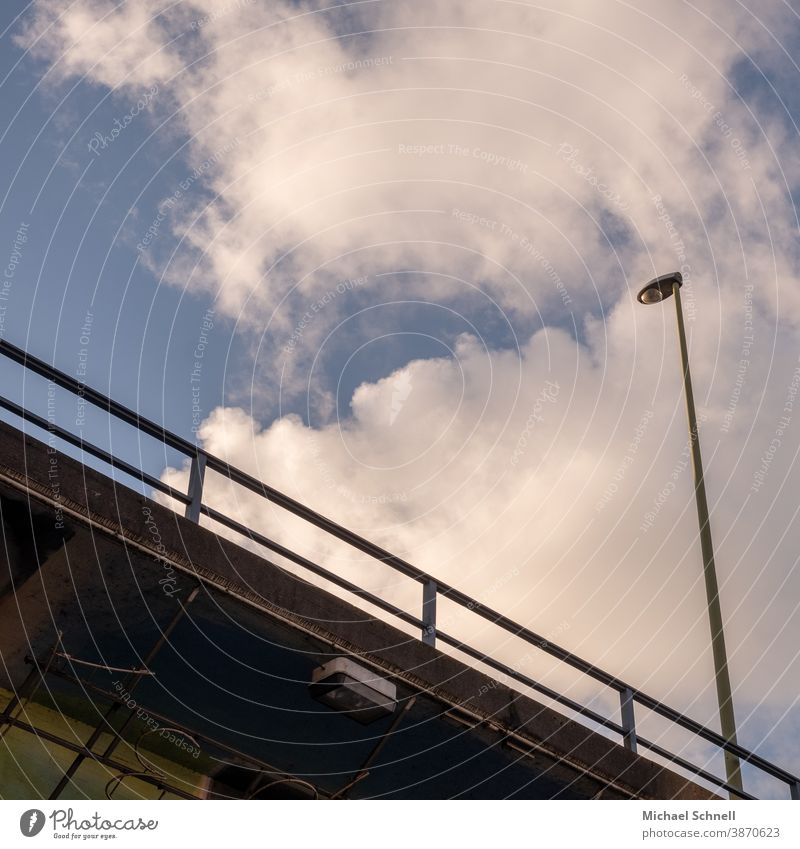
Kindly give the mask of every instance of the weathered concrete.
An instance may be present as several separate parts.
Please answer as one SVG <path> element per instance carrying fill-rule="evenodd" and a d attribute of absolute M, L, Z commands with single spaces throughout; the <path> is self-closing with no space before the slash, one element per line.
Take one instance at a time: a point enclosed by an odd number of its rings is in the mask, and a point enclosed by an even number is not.
<path fill-rule="evenodd" d="M 190 522 L 130 490 L 0 423 L 0 487 L 7 544 L 0 587 L 14 583 L 18 590 L 0 599 L 0 649 L 6 669 L 2 686 L 19 685 L 24 653 L 44 653 L 58 623 L 53 609 L 80 603 L 82 614 L 113 622 L 121 611 L 146 625 L 148 614 L 114 597 L 116 575 L 132 574 L 141 590 L 164 602 L 157 583 L 170 568 L 183 595 L 197 581 L 227 593 L 340 652 L 351 653 L 442 703 L 450 714 L 466 722 L 495 745 L 499 736 L 518 751 L 529 751 L 532 761 L 592 795 L 662 799 L 714 798 L 713 794 L 456 660 L 273 565 L 265 559 Z M 164 550 L 156 551 L 149 521 L 157 527 Z M 19 511 L 24 506 L 24 519 L 34 523 L 32 536 Z M 92 539 L 91 564 L 87 562 L 87 539 Z"/>

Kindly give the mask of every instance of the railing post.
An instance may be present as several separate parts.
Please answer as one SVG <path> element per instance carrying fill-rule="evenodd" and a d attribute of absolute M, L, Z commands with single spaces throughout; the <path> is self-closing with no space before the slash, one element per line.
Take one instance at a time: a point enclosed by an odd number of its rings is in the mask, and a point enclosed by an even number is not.
<path fill-rule="evenodd" d="M 635 754 L 637 751 L 637 737 L 635 727 L 634 702 L 633 694 L 630 688 L 626 688 L 620 691 L 621 722 L 623 729 L 623 746 Z"/>
<path fill-rule="evenodd" d="M 790 784 L 790 795 L 792 800 L 800 801 L 800 781 L 795 781 Z"/>
<path fill-rule="evenodd" d="M 436 638 L 436 608 L 437 586 L 436 582 L 432 580 L 426 580 L 423 584 L 423 594 L 422 617 L 423 624 L 422 635 L 422 640 L 426 645 L 435 646 Z"/>
<path fill-rule="evenodd" d="M 188 495 L 191 500 L 186 506 L 185 517 L 191 521 L 198 523 L 199 521 L 201 510 L 204 479 L 206 464 L 206 454 L 198 449 L 192 458 L 191 462 Z"/>

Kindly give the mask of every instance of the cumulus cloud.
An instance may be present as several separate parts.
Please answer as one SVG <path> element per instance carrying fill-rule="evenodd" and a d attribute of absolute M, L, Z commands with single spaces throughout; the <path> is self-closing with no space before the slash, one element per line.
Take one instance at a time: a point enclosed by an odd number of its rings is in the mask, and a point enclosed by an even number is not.
<path fill-rule="evenodd" d="M 512 3 L 386 3 L 341 10 L 286 2 L 221 4 L 198 0 L 178 4 L 40 0 L 24 40 L 40 55 L 52 57 L 55 76 L 83 76 L 120 93 L 156 82 L 167 95 L 157 105 L 183 128 L 192 165 L 215 159 L 203 179 L 213 198 L 187 199 L 169 220 L 182 247 L 158 239 L 143 255 L 152 268 L 175 284 L 215 295 L 223 309 L 251 328 L 263 329 L 269 355 L 279 357 L 299 318 L 334 282 L 369 275 L 363 297 L 420 297 L 476 308 L 475 285 L 514 316 L 598 313 L 657 269 L 682 265 L 688 278 L 715 292 L 739 290 L 745 279 L 758 283 L 757 300 L 774 308 L 780 286 L 783 319 L 797 320 L 795 224 L 781 150 L 790 142 L 776 113 L 754 113 L 737 91 L 734 70 L 750 62 L 756 76 L 760 55 L 781 22 L 779 4 L 771 4 L 765 25 L 740 8 L 720 1 L 702 12 L 683 4 L 601 4 L 578 0 L 547 12 Z M 304 367 L 329 328 L 353 305 L 340 299 L 282 367 L 285 393 L 302 391 Z"/>

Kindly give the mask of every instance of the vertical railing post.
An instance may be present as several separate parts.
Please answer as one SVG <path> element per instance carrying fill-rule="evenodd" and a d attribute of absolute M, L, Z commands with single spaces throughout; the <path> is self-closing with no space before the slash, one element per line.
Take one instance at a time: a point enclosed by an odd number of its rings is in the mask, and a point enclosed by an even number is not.
<path fill-rule="evenodd" d="M 621 722 L 623 729 L 623 745 L 633 753 L 637 753 L 637 739 L 635 727 L 634 702 L 633 694 L 630 688 L 626 688 L 620 691 Z"/>
<path fill-rule="evenodd" d="M 205 453 L 198 449 L 192 458 L 191 462 L 188 495 L 191 500 L 186 506 L 185 517 L 191 521 L 198 523 L 201 511 L 204 479 L 206 464 L 206 457 Z"/>
<path fill-rule="evenodd" d="M 423 593 L 422 616 L 423 627 L 422 632 L 422 640 L 426 645 L 435 646 L 436 638 L 436 608 L 437 586 L 436 582 L 430 579 L 423 582 Z"/>
<path fill-rule="evenodd" d="M 800 801 L 800 781 L 795 781 L 790 784 L 790 796 L 792 800 Z"/>

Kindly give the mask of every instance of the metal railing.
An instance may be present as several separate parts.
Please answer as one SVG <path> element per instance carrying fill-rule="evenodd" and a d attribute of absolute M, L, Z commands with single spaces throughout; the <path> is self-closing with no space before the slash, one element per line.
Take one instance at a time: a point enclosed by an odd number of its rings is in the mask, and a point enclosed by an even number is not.
<path fill-rule="evenodd" d="M 800 801 L 800 778 L 741 746 L 728 741 L 718 733 L 606 671 L 421 570 L 379 546 L 179 436 L 6 341 L 0 339 L 0 354 L 164 444 L 191 460 L 188 492 L 184 493 L 63 428 L 0 395 L 1 407 L 186 506 L 185 517 L 197 523 L 201 515 L 254 541 L 270 551 L 348 591 L 407 624 L 420 629 L 421 640 L 428 645 L 445 644 L 545 696 L 585 718 L 620 735 L 622 745 L 634 753 L 643 748 L 738 798 L 756 798 L 637 733 L 634 706 L 642 707 L 788 785 L 791 799 Z M 204 472 L 210 469 L 422 585 L 421 614 L 419 618 L 203 503 Z M 436 605 L 440 595 L 618 693 L 621 723 L 610 719 L 436 628 Z"/>

